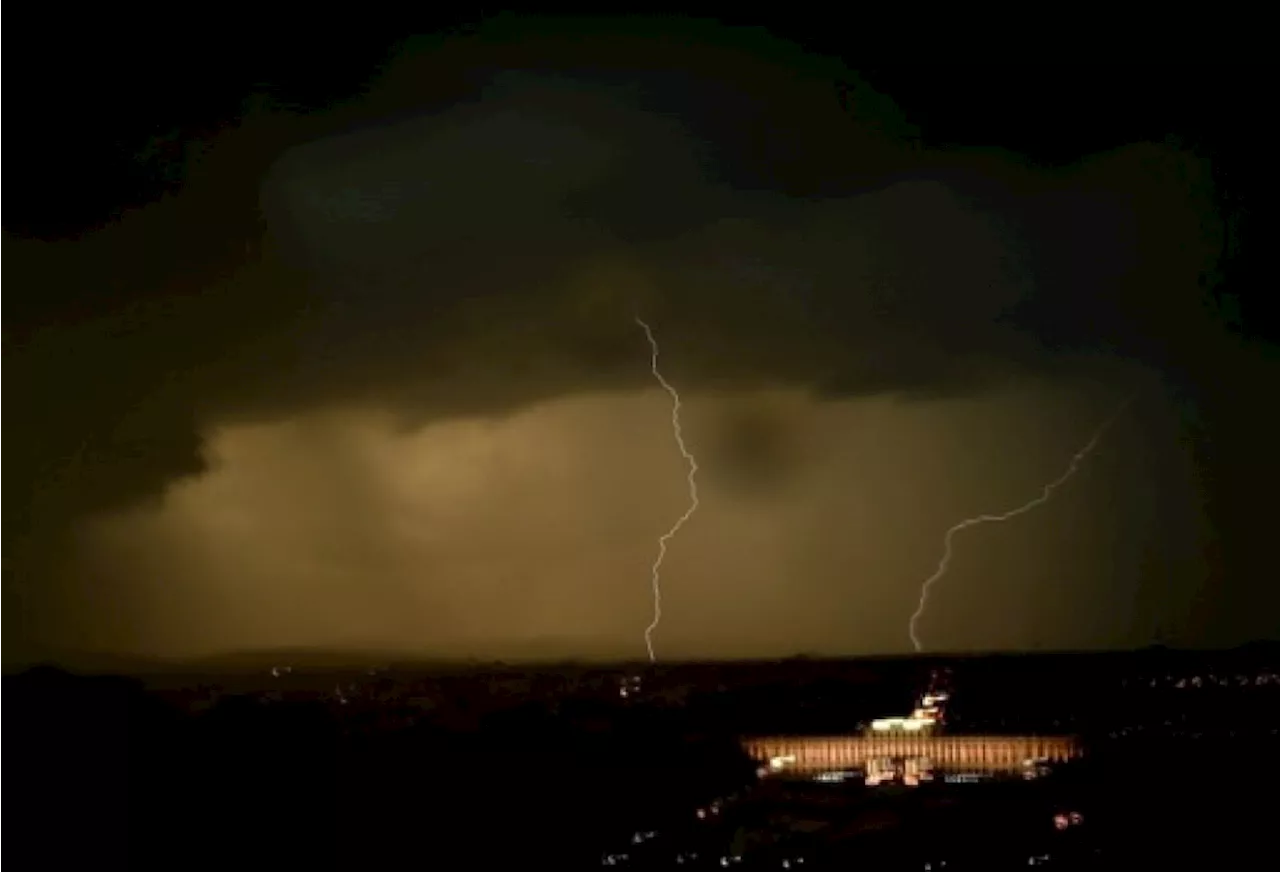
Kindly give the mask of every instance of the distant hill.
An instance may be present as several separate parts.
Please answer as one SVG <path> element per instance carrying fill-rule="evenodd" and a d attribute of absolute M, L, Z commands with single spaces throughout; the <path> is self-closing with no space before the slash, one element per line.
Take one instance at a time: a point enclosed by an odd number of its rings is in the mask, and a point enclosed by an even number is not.
<path fill-rule="evenodd" d="M 178 673 L 217 674 L 263 672 L 285 664 L 301 671 L 388 668 L 426 672 L 457 672 L 477 669 L 564 670 L 590 669 L 647 670 L 650 664 L 639 660 L 552 657 L 513 657 L 489 660 L 477 658 L 413 658 L 401 652 L 345 649 L 291 648 L 270 650 L 234 652 L 195 659 L 177 660 L 85 652 L 67 655 L 51 663 L 4 663 L 4 675 L 14 675 L 45 665 L 80 675 L 146 676 Z M 1280 641 L 1260 640 L 1229 649 L 1188 649 L 1156 645 L 1134 650 L 945 652 L 851 657 L 827 657 L 800 653 L 786 658 L 703 661 L 662 660 L 657 667 L 663 671 L 695 666 L 721 666 L 735 670 L 772 669 L 789 666 L 818 668 L 840 664 L 872 666 L 883 664 L 931 666 L 965 662 L 1082 663 L 1101 665 L 1112 662 L 1169 658 L 1179 660 L 1204 658 L 1215 659 L 1269 660 L 1280 663 Z"/>

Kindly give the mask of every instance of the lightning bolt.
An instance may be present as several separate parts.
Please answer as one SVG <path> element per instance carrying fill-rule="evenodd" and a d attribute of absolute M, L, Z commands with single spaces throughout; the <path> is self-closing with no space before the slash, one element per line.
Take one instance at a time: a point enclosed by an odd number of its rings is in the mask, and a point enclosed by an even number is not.
<path fill-rule="evenodd" d="M 663 376 L 658 366 L 659 348 L 651 327 L 637 315 L 634 321 L 643 329 L 651 349 L 651 373 L 672 400 L 671 422 L 675 440 L 682 456 L 689 468 L 687 479 L 691 504 L 667 531 L 658 540 L 658 553 L 651 569 L 651 581 L 654 607 L 652 620 L 644 632 L 644 639 L 650 662 L 656 662 L 652 636 L 662 620 L 661 569 L 667 553 L 668 544 L 699 507 L 699 502 L 696 478 L 698 467 L 696 460 L 687 447 L 683 438 L 680 417 L 681 401 L 678 392 Z"/>
<path fill-rule="evenodd" d="M 1121 404 L 1117 410 L 1096 429 L 1090 439 L 1071 459 L 1065 471 L 1057 478 L 1043 486 L 1039 496 L 1018 507 L 1000 514 L 982 514 L 965 519 L 948 529 L 944 536 L 944 548 L 943 555 L 935 571 L 922 585 L 918 605 L 909 622 L 908 629 L 916 653 L 924 649 L 915 627 L 926 609 L 930 588 L 946 574 L 953 552 L 953 538 L 961 531 L 988 523 L 1004 522 L 1025 514 L 1048 502 L 1056 490 L 1075 475 L 1080 465 L 1096 447 L 1105 433 L 1119 416 L 1132 402 L 1135 397 L 1131 396 Z"/>

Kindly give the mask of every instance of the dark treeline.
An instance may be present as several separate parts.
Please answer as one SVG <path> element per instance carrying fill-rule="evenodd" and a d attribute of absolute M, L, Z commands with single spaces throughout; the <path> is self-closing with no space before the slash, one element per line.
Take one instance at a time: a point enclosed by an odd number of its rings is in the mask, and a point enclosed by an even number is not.
<path fill-rule="evenodd" d="M 46 860 L 49 868 L 224 868 L 230 863 L 280 863 L 292 868 L 361 868 L 373 864 L 464 864 L 478 869 L 513 863 L 598 864 L 601 844 L 615 843 L 635 826 L 663 826 L 665 816 L 682 813 L 746 782 L 754 768 L 727 734 L 688 735 L 679 719 L 662 713 L 618 710 L 608 729 L 592 731 L 533 702 L 485 717 L 479 729 L 461 735 L 427 723 L 389 731 L 351 730 L 331 705 L 321 702 L 274 703 L 247 695 L 227 697 L 201 716 L 185 715 L 129 681 L 83 678 L 41 671 L 5 681 L 10 710 L 7 726 L 10 845 Z"/>
<path fill-rule="evenodd" d="M 428 678 L 362 674 L 345 705 L 317 673 L 288 690 L 283 679 L 201 679 L 185 692 L 127 679 L 82 677 L 44 668 L 5 679 L 9 845 L 46 868 L 218 868 L 245 863 L 305 868 L 383 868 L 411 864 L 469 868 L 598 866 L 602 851 L 626 844 L 636 829 L 674 831 L 690 822 L 693 810 L 750 782 L 754 768 L 737 743 L 741 734 L 854 732 L 871 716 L 905 714 L 936 663 L 906 660 L 880 664 L 797 660 L 742 668 L 716 664 L 644 674 L 640 699 L 619 694 L 618 676 L 598 671 L 587 677 L 510 668 Z M 1280 682 L 1269 647 L 1223 654 L 1154 651 L 1133 655 L 953 658 L 948 729 L 954 732 L 1082 732 L 1090 753 L 1054 783 L 1080 793 L 1139 862 L 1171 825 L 1184 828 L 1196 843 L 1261 823 L 1276 807 L 1267 788 L 1280 774 Z"/>
<path fill-rule="evenodd" d="M 1252 731 L 1272 736 L 1280 721 L 1273 712 L 1280 711 L 1280 652 L 1272 645 L 1255 645 L 1227 651 L 1188 651 L 1153 649 L 1130 653 L 1069 654 L 989 657 L 955 662 L 955 697 L 948 709 L 948 727 L 958 732 L 1039 733 L 1051 731 L 1077 733 L 1098 741 L 1137 731 L 1147 735 L 1174 730 L 1196 733 L 1241 734 Z"/>

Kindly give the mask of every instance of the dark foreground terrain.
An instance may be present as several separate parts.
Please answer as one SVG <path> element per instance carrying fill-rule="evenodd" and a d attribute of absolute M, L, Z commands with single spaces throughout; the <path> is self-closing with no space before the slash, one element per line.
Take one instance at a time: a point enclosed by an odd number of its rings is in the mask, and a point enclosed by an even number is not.
<path fill-rule="evenodd" d="M 601 668 L 240 668 L 220 674 L 158 673 L 142 678 L 91 677 L 44 669 L 5 678 L 6 826 L 10 856 L 24 868 L 430 868 L 946 868 L 1221 868 L 1270 856 L 1280 772 L 1280 664 L 1270 648 L 1207 655 L 1157 651 L 1130 655 L 957 658 L 950 731 L 974 733 L 1075 733 L 1087 741 L 1086 760 L 1034 781 L 868 788 L 855 779 L 836 784 L 761 779 L 738 747 L 741 734 L 854 733 L 872 717 L 907 711 L 932 663 L 911 660 Z"/>

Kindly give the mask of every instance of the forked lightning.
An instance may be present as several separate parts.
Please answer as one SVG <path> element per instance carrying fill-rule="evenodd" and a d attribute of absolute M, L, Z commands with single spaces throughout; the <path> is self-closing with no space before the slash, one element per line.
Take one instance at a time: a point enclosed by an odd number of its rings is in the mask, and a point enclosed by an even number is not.
<path fill-rule="evenodd" d="M 653 599 L 653 619 L 644 632 L 644 639 L 650 663 L 657 661 L 652 638 L 661 621 L 662 613 L 661 570 L 667 551 L 668 542 L 674 537 L 695 512 L 699 505 L 696 477 L 698 466 L 694 456 L 689 452 L 683 437 L 680 420 L 681 401 L 678 392 L 663 376 L 658 366 L 659 348 L 651 327 L 637 315 L 635 321 L 644 331 L 651 349 L 651 373 L 672 399 L 671 421 L 675 440 L 681 454 L 689 468 L 687 477 L 690 499 L 689 507 L 658 540 L 658 553 L 651 569 L 651 579 Z"/>
<path fill-rule="evenodd" d="M 1039 496 L 1016 508 L 1000 514 L 983 514 L 966 519 L 953 526 L 945 532 L 943 555 L 935 571 L 922 585 L 918 605 L 909 622 L 908 631 L 914 648 L 918 653 L 924 649 L 917 631 L 917 625 L 926 608 L 930 589 L 947 571 L 953 552 L 953 538 L 959 532 L 985 523 L 1004 522 L 1024 514 L 1048 502 L 1056 490 L 1074 476 L 1083 460 L 1092 452 L 1106 431 L 1120 414 L 1129 406 L 1134 397 L 1130 397 L 1095 431 L 1091 439 L 1072 457 L 1066 470 L 1056 479 L 1044 486 Z"/>

